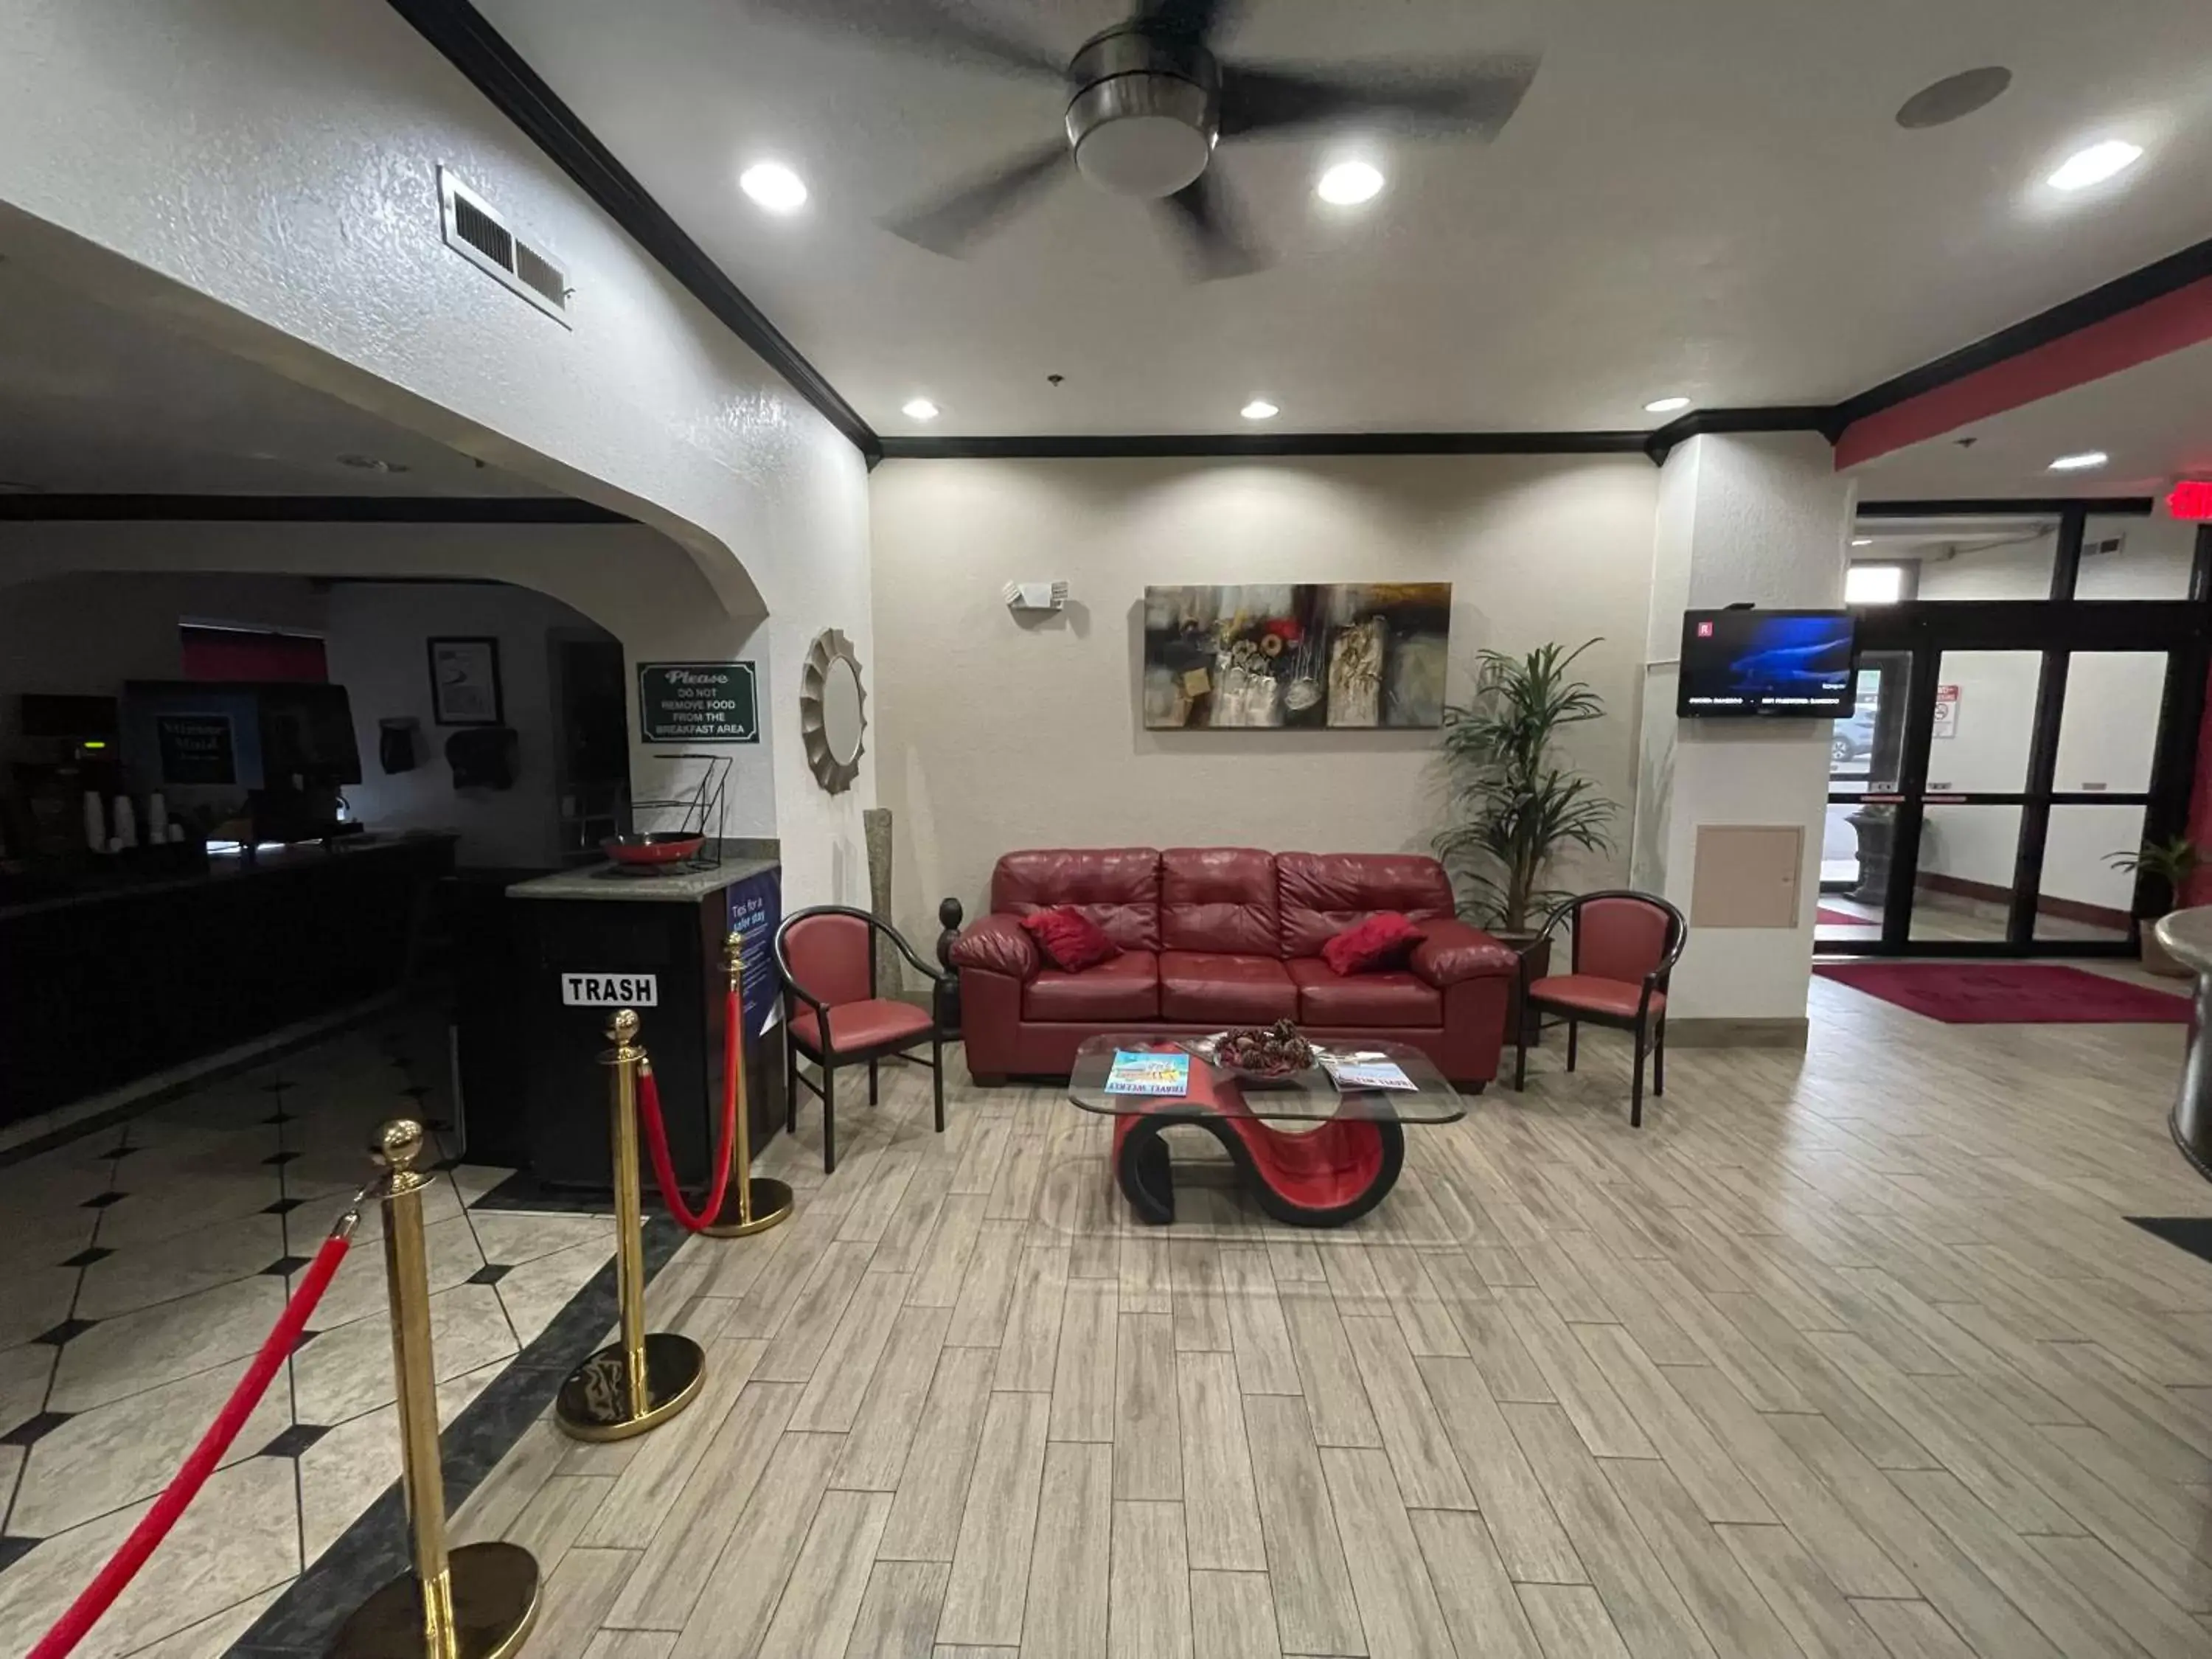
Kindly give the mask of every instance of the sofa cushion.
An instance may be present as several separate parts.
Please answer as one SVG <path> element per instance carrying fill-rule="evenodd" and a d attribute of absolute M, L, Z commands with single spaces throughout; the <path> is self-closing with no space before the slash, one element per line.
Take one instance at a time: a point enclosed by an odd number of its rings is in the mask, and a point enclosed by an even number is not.
<path fill-rule="evenodd" d="M 1282 963 L 1270 957 L 1209 952 L 1166 951 L 1159 956 L 1160 1011 L 1164 1019 L 1237 1024 L 1263 1024 L 1296 1016 L 1298 994 Z"/>
<path fill-rule="evenodd" d="M 1273 854 L 1261 850 L 1234 848 L 1167 848 L 1160 857 L 1162 945 L 1164 950 L 1279 956 L 1276 875 Z"/>
<path fill-rule="evenodd" d="M 1582 973 L 1536 979 L 1528 988 L 1528 1000 L 1620 1018 L 1633 1018 L 1643 996 L 1642 985 Z M 1667 1000 L 1664 993 L 1653 992 L 1648 1011 L 1655 1016 L 1664 1012 Z"/>
<path fill-rule="evenodd" d="M 1041 1021 L 1152 1020 L 1159 1017 L 1158 960 L 1151 951 L 1126 951 L 1097 965 L 1074 974 L 1047 967 L 1027 983 L 1023 993 L 1023 1017 Z"/>
<path fill-rule="evenodd" d="M 1398 912 L 1383 912 L 1345 929 L 1323 944 L 1321 958 L 1340 976 L 1402 969 L 1414 946 L 1425 937 L 1419 927 Z"/>
<path fill-rule="evenodd" d="M 1020 924 L 1036 941 L 1041 953 L 1056 969 L 1076 974 L 1106 962 L 1120 953 L 1120 947 L 1095 923 L 1079 911 L 1068 907 L 1033 912 L 1021 918 Z"/>
<path fill-rule="evenodd" d="M 1401 912 L 1416 923 L 1455 913 L 1449 882 L 1437 860 L 1421 855 L 1285 853 L 1276 855 L 1282 956 L 1288 957 L 1316 957 L 1330 937 L 1355 923 L 1385 911 Z"/>
<path fill-rule="evenodd" d="M 1416 975 L 1405 971 L 1376 971 L 1348 976 L 1338 975 L 1322 960 L 1306 957 L 1284 964 L 1299 994 L 1298 1019 L 1319 1028 L 1404 1027 L 1439 1028 L 1443 1022 L 1443 994 Z"/>
<path fill-rule="evenodd" d="M 990 909 L 1021 917 L 1039 909 L 1066 906 L 1077 909 L 1098 926 L 1122 949 L 1157 951 L 1159 947 L 1159 856 L 1156 849 L 1143 848 L 1101 849 L 1037 849 L 1010 853 L 1000 858 L 994 870 Z"/>

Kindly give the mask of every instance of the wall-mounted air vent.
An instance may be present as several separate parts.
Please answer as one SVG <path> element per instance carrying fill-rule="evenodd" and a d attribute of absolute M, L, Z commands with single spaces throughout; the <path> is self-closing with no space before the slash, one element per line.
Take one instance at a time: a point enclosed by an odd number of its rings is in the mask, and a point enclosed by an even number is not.
<path fill-rule="evenodd" d="M 573 293 L 559 264 L 518 237 L 496 210 L 458 179 L 448 168 L 439 169 L 442 235 L 448 246 L 562 325 L 568 327 L 568 302 Z"/>
<path fill-rule="evenodd" d="M 2119 553 L 2125 548 L 2125 534 L 2116 534 L 2109 537 L 2085 540 L 2081 548 L 2081 556 L 2085 557 L 2107 556 Z"/>

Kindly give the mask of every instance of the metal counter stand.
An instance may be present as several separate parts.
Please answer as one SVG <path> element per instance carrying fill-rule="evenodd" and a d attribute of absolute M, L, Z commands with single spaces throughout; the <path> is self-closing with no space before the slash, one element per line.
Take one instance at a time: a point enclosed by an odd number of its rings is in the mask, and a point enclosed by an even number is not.
<path fill-rule="evenodd" d="M 2155 922 L 2158 941 L 2197 977 L 2186 1059 L 2169 1126 L 2177 1146 L 2201 1175 L 2212 1181 L 2212 906 L 2173 912 Z"/>

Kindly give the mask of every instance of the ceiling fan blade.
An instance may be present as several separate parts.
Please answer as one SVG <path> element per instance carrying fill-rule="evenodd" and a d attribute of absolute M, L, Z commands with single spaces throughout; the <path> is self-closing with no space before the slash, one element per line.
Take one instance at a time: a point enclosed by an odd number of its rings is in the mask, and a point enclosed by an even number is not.
<path fill-rule="evenodd" d="M 1059 82 L 1066 80 L 1066 59 L 1047 47 L 939 0 L 749 0 L 755 10 L 820 34 L 858 33 L 878 44 L 911 50 L 932 58 Z"/>
<path fill-rule="evenodd" d="M 1058 139 L 1024 153 L 988 173 L 966 182 L 949 194 L 914 212 L 886 222 L 885 228 L 915 245 L 951 258 L 959 258 L 1058 178 L 1073 158 L 1066 141 Z"/>
<path fill-rule="evenodd" d="M 1220 133 L 1223 137 L 1283 132 L 1348 121 L 1421 136 L 1467 136 L 1493 138 L 1516 110 L 1534 79 L 1540 61 L 1533 56 L 1497 56 L 1444 73 L 1426 67 L 1224 64 L 1221 72 Z"/>
<path fill-rule="evenodd" d="M 1210 38 L 1232 20 L 1239 7 L 1237 0 L 1146 0 L 1137 21 L 1140 29 L 1155 38 L 1168 39 L 1203 46 L 1208 44 Z"/>
<path fill-rule="evenodd" d="M 1182 190 L 1162 199 L 1156 204 L 1184 238 L 1194 281 L 1212 281 L 1248 275 L 1265 267 L 1268 261 L 1244 231 L 1227 188 L 1209 171 Z"/>

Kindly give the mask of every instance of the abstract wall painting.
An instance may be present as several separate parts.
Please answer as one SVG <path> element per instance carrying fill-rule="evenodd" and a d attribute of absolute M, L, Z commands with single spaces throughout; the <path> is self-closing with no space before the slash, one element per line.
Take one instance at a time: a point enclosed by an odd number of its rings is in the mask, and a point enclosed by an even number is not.
<path fill-rule="evenodd" d="M 1142 683 L 1144 725 L 1149 729 L 1431 728 L 1442 726 L 1451 599 L 1449 583 L 1346 584 L 1148 586 L 1145 599 Z"/>

